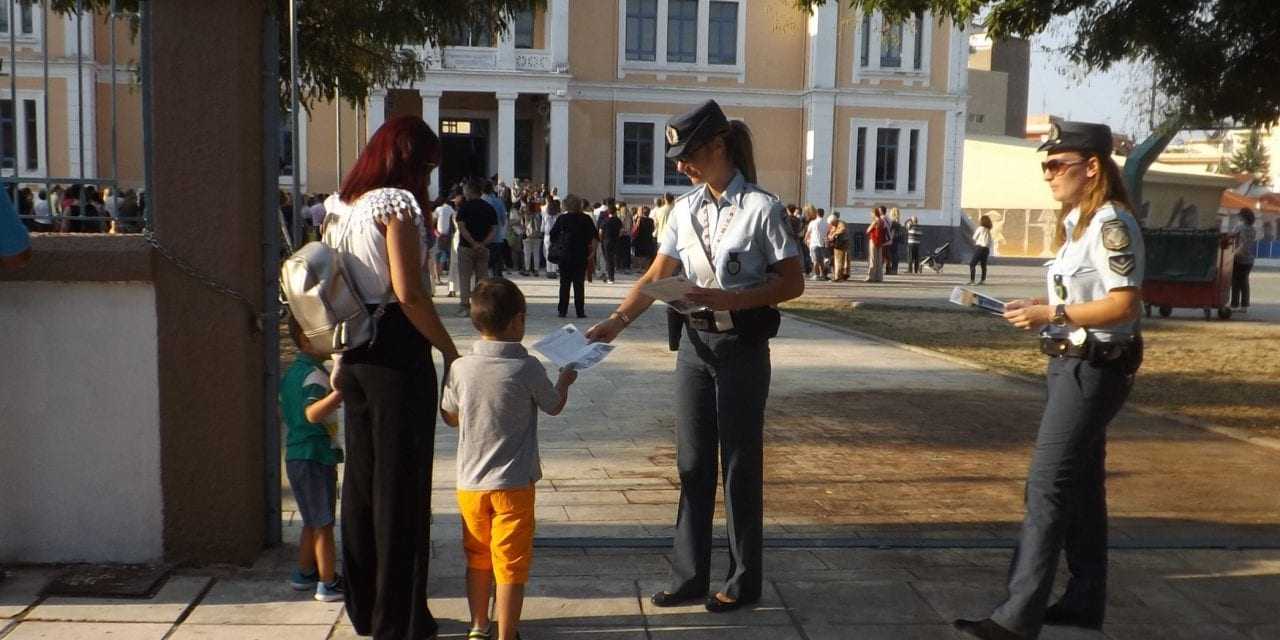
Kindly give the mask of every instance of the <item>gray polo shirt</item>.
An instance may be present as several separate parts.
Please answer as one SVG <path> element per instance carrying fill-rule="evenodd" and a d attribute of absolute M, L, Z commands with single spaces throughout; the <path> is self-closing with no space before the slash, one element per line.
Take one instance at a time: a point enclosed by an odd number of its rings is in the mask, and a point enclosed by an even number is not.
<path fill-rule="evenodd" d="M 537 410 L 550 411 L 559 404 L 560 398 L 543 365 L 518 343 L 481 340 L 474 343 L 472 353 L 454 362 L 441 400 L 442 409 L 460 416 L 457 458 L 457 489 L 472 491 L 510 489 L 528 486 L 542 478 L 537 440 Z"/>

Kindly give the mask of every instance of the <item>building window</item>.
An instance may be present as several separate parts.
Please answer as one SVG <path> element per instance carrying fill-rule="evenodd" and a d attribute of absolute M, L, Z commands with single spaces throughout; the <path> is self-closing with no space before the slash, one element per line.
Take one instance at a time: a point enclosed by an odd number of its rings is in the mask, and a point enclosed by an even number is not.
<path fill-rule="evenodd" d="M 41 129 L 40 125 L 41 111 L 40 102 L 35 99 L 21 99 L 18 104 L 19 111 L 15 114 L 15 102 L 10 99 L 2 99 L 0 103 L 0 168 L 7 170 L 21 169 L 25 171 L 40 172 L 42 168 L 40 156 Z"/>
<path fill-rule="evenodd" d="M 472 129 L 472 123 L 468 120 L 456 120 L 446 119 L 441 121 L 440 130 L 442 134 L 455 135 L 471 135 Z"/>
<path fill-rule="evenodd" d="M 860 191 L 864 190 L 865 178 L 864 180 L 865 169 L 866 149 L 867 127 L 858 127 L 857 131 L 855 163 L 855 190 Z"/>
<path fill-rule="evenodd" d="M 655 61 L 656 57 L 657 9 L 657 0 L 626 0 L 626 59 L 636 61 Z"/>
<path fill-rule="evenodd" d="M 0 1 L 0 34 L 10 35 L 11 26 L 17 26 L 16 36 L 34 36 L 36 33 L 35 12 L 32 4 L 25 4 L 20 2 Z M 18 10 L 15 21 L 13 13 L 14 9 Z"/>
<path fill-rule="evenodd" d="M 515 15 L 513 32 L 514 34 L 514 44 L 516 49 L 530 49 L 534 48 L 534 13 L 532 9 L 523 9 Z"/>
<path fill-rule="evenodd" d="M 654 146 L 655 124 L 650 122 L 626 122 L 624 126 L 623 139 L 623 185 L 654 185 Z"/>
<path fill-rule="evenodd" d="M 863 14 L 858 32 L 857 55 L 858 63 L 854 71 L 856 82 L 858 74 L 874 75 L 881 73 L 892 75 L 906 73 L 916 75 L 928 75 L 928 69 L 931 23 L 925 12 L 916 12 L 911 18 L 901 21 L 891 21 L 878 12 Z"/>
<path fill-rule="evenodd" d="M 288 111 L 283 111 L 280 117 L 280 125 L 278 133 L 279 176 L 284 177 L 290 177 L 294 176 L 293 165 L 293 141 L 292 120 Z"/>
<path fill-rule="evenodd" d="M 708 64 L 737 65 L 738 13 L 738 4 L 734 2 L 714 1 L 710 3 L 708 33 Z"/>
<path fill-rule="evenodd" d="M 923 121 L 910 122 L 875 120 L 856 120 L 851 123 L 851 129 L 854 133 L 850 151 L 850 165 L 853 169 L 849 178 L 850 201 L 895 199 L 910 202 L 923 203 L 925 184 L 926 149 L 928 124 Z"/>
<path fill-rule="evenodd" d="M 23 107 L 25 144 L 25 169 L 33 171 L 38 171 L 40 167 L 39 158 L 39 132 L 37 117 L 37 101 L 29 99 L 22 100 Z"/>
<path fill-rule="evenodd" d="M 493 47 L 493 34 L 485 29 L 473 26 L 473 27 L 464 27 L 457 30 L 445 37 L 444 46 Z"/>
<path fill-rule="evenodd" d="M 897 191 L 897 164 L 900 129 L 877 129 L 877 140 L 875 166 L 875 190 L 880 191 Z"/>
<path fill-rule="evenodd" d="M 667 62 L 693 63 L 697 60 L 698 0 L 669 0 L 668 9 L 667 36 Z"/>
<path fill-rule="evenodd" d="M 741 77 L 744 72 L 742 57 L 738 50 L 744 43 L 743 21 L 746 4 L 745 0 L 618 0 L 621 8 L 619 28 L 625 32 L 618 44 L 621 70 L 638 69 L 661 71 L 668 66 L 679 72 L 702 72 L 736 73 Z"/>

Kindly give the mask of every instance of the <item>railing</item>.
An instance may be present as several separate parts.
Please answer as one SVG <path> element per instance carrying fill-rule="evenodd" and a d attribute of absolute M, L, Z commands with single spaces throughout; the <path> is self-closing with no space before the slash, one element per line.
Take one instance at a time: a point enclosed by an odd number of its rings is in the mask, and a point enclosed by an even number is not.
<path fill-rule="evenodd" d="M 33 231 L 138 233 L 148 226 L 146 195 L 148 178 L 145 158 L 136 158 L 144 173 L 131 179 L 120 174 L 119 86 L 147 74 L 145 55 L 136 63 L 120 65 L 117 55 L 117 26 L 120 20 L 133 21 L 146 49 L 148 2 L 139 2 L 139 13 L 122 12 L 112 0 L 105 16 L 81 11 L 69 16 L 74 26 L 74 43 L 66 43 L 74 52 L 53 60 L 59 68 L 74 62 L 74 77 L 61 78 L 62 93 L 50 91 L 50 18 L 61 21 L 60 15 L 51 11 L 48 2 L 31 3 L 32 9 L 40 12 L 38 53 L 19 38 L 13 19 L 7 37 L 0 36 L 0 47 L 7 45 L 5 56 L 11 119 L 10 135 L 0 133 L 0 183 L 23 220 Z M 92 34 L 94 25 L 103 17 L 107 28 L 108 60 L 99 61 L 92 44 L 85 43 L 83 37 L 86 26 Z M 109 82 L 109 140 L 99 140 L 98 113 L 103 107 L 97 99 L 99 85 Z M 50 121 L 50 103 L 61 97 L 61 107 L 69 111 L 74 124 Z M 65 130 L 68 143 L 64 157 L 50 145 L 51 130 Z M 147 101 L 144 93 L 141 113 L 142 154 L 146 154 L 149 140 L 145 124 Z M 17 16 L 23 0 L 0 0 L 7 4 L 10 17 Z M 86 128 L 93 128 L 93 154 L 88 153 Z M 52 170 L 55 161 L 66 166 L 66 175 L 59 175 Z M 33 167 L 26 155 L 34 151 L 38 160 Z M 32 79 L 40 84 L 40 90 L 31 90 Z M 98 176 L 100 166 L 107 168 L 106 176 Z M 19 89 L 19 75 L 24 80 L 22 94 Z M 6 161 L 12 153 L 12 164 Z"/>

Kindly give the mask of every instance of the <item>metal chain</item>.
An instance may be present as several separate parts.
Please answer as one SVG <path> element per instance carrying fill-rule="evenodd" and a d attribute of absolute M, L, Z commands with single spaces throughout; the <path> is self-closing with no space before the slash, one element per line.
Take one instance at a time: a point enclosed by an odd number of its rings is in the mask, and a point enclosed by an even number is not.
<path fill-rule="evenodd" d="M 252 319 L 255 332 L 262 333 L 266 324 L 266 313 L 262 311 L 245 295 L 213 278 L 160 244 L 158 239 L 150 229 L 144 229 L 142 234 L 145 239 L 157 252 L 190 278 L 194 279 L 216 292 L 240 302 L 248 311 Z"/>

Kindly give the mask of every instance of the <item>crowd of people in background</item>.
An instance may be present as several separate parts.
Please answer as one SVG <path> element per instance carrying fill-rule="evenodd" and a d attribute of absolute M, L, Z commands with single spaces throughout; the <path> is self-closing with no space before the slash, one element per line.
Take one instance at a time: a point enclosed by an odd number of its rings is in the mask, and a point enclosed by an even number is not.
<path fill-rule="evenodd" d="M 912 216 L 904 222 L 898 208 L 873 207 L 867 226 L 856 231 L 838 212 L 827 213 L 824 209 L 807 204 L 802 208 L 793 204 L 786 206 L 789 231 L 804 249 L 805 271 L 811 281 L 845 282 L 853 276 L 853 258 L 858 254 L 865 256 L 867 269 L 863 282 L 871 283 L 882 282 L 885 274 L 899 274 L 905 246 L 908 274 L 920 274 L 923 261 L 922 250 L 924 231 L 917 217 Z"/>
<path fill-rule="evenodd" d="M 15 203 L 20 218 L 29 231 L 41 233 L 105 233 L 120 234 L 141 232 L 146 208 L 145 192 L 133 189 L 120 189 L 81 184 L 21 186 L 14 192 L 14 184 L 6 185 L 6 195 Z"/>

